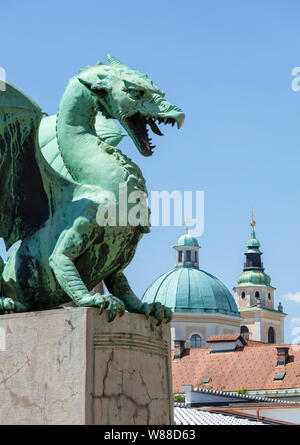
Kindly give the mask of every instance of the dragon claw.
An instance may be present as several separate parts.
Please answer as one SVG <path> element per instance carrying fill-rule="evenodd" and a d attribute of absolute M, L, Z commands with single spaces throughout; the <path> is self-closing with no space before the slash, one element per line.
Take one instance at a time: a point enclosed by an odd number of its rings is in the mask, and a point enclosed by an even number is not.
<path fill-rule="evenodd" d="M 164 320 L 165 324 L 170 322 L 172 318 L 172 313 L 171 309 L 165 306 L 158 302 L 159 303 L 150 303 L 152 304 L 144 303 L 142 306 L 140 312 L 141 313 L 145 314 L 146 320 L 148 320 L 151 314 L 153 316 L 157 319 L 157 326 L 161 325 Z"/>
<path fill-rule="evenodd" d="M 15 301 L 10 298 L 0 297 L 0 314 L 1 312 L 10 311 L 14 311 L 15 309 Z"/>
<path fill-rule="evenodd" d="M 120 317 L 122 317 L 125 313 L 125 308 L 121 310 L 123 311 L 120 312 Z"/>
<path fill-rule="evenodd" d="M 96 294 L 95 296 L 94 294 L 94 304 L 95 306 L 100 308 L 99 314 L 101 315 L 105 309 L 107 313 L 107 318 L 109 322 L 112 322 L 116 317 L 118 313 L 121 317 L 125 312 L 125 308 L 124 304 L 121 300 L 114 296 L 110 294 L 104 295 L 100 294 Z"/>
<path fill-rule="evenodd" d="M 107 318 L 108 318 L 108 322 L 110 322 L 114 321 L 114 318 L 115 320 L 117 314 L 116 313 L 112 314 L 113 313 L 108 313 Z"/>
<path fill-rule="evenodd" d="M 99 316 L 100 314 L 101 316 L 104 310 L 104 305 L 100 306 Z"/>

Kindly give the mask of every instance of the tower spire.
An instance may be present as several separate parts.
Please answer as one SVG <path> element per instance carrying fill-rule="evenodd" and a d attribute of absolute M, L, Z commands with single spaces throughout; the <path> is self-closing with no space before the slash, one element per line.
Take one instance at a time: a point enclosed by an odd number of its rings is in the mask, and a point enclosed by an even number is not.
<path fill-rule="evenodd" d="M 252 208 L 252 215 L 250 226 L 251 224 L 252 230 L 250 236 L 250 238 L 247 243 L 247 250 L 245 253 L 246 258 L 242 275 L 239 277 L 238 282 L 239 285 L 247 284 L 251 283 L 253 285 L 264 285 L 269 286 L 271 280 L 269 276 L 264 273 L 264 268 L 261 259 L 262 252 L 260 250 L 260 243 L 256 236 L 254 228 L 256 224 L 254 217 L 254 212 Z"/>
<path fill-rule="evenodd" d="M 255 220 L 254 219 L 254 211 L 252 207 L 252 218 L 250 224 L 250 226 L 251 224 L 253 231 L 256 224 Z"/>

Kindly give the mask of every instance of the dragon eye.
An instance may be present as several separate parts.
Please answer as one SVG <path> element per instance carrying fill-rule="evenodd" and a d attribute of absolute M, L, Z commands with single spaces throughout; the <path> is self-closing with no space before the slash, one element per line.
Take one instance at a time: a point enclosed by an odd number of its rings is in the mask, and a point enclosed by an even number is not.
<path fill-rule="evenodd" d="M 144 96 L 145 92 L 145 90 L 132 88 L 130 88 L 126 90 L 126 91 L 132 99 L 136 99 L 134 100 L 140 99 Z"/>

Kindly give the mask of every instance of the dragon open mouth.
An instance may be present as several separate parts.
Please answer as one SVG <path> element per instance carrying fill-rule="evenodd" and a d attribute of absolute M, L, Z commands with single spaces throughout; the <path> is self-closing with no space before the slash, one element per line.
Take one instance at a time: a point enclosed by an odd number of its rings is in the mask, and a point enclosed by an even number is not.
<path fill-rule="evenodd" d="M 156 122 L 159 124 L 163 123 L 167 125 L 168 124 L 175 125 L 176 121 L 173 117 L 162 117 L 156 116 L 146 117 L 138 112 L 133 115 L 127 118 L 126 121 L 133 138 L 139 149 L 144 156 L 151 156 L 156 145 L 152 145 L 152 139 L 149 135 L 149 130 L 148 125 L 154 133 L 159 136 L 163 136 L 163 134 L 160 130 Z"/>

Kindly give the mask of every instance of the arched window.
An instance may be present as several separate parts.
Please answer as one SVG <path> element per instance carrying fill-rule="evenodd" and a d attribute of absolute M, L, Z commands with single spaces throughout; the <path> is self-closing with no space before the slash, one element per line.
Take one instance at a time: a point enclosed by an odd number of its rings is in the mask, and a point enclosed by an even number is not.
<path fill-rule="evenodd" d="M 268 299 L 271 300 L 271 295 L 272 294 L 268 293 Z"/>
<path fill-rule="evenodd" d="M 242 292 L 241 297 L 243 300 L 245 297 L 245 292 Z"/>
<path fill-rule="evenodd" d="M 268 332 L 268 343 L 273 344 L 275 343 L 275 331 L 273 327 L 269 327 Z"/>
<path fill-rule="evenodd" d="M 256 291 L 255 294 L 255 298 L 258 299 L 259 299 L 260 295 L 258 291 Z"/>
<path fill-rule="evenodd" d="M 240 332 L 242 337 L 247 340 L 248 338 L 249 340 L 249 330 L 247 326 L 243 325 L 244 326 L 241 326 Z"/>
<path fill-rule="evenodd" d="M 202 339 L 201 341 L 201 336 L 198 334 L 193 334 L 190 339 L 190 344 L 191 348 L 199 348 L 201 347 Z"/>

